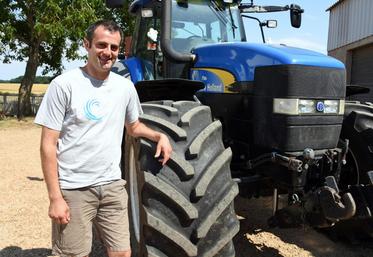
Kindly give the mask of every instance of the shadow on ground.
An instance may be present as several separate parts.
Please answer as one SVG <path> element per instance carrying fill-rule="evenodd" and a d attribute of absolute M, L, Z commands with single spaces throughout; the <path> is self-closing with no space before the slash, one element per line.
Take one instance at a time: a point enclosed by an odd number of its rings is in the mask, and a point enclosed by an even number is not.
<path fill-rule="evenodd" d="M 281 245 L 285 246 L 281 249 L 292 251 L 293 247 L 304 250 L 305 256 L 309 254 L 315 257 L 334 257 L 339 256 L 350 257 L 369 257 L 373 256 L 373 249 L 364 247 L 361 243 L 356 245 L 347 244 L 340 241 L 334 241 L 327 237 L 325 233 L 321 233 L 306 225 L 296 228 L 273 228 L 268 226 L 267 221 L 272 214 L 272 203 L 271 198 L 248 199 L 237 197 L 235 201 L 235 208 L 237 213 L 240 218 L 240 230 L 234 239 L 236 253 L 236 257 L 245 257 L 249 256 L 262 257 L 275 257 L 284 256 L 280 251 Z M 268 247 L 265 240 L 276 240 L 276 248 Z M 266 238 L 267 239 L 257 241 L 256 238 Z M 292 255 L 285 254 L 287 257 Z M 269 233 L 272 235 L 268 238 Z M 249 239 L 254 237 L 255 240 Z"/>
<path fill-rule="evenodd" d="M 51 249 L 44 248 L 24 249 L 21 248 L 17 246 L 10 246 L 3 249 L 0 249 L 0 257 L 47 257 L 52 256 Z M 95 240 L 93 244 L 92 251 L 90 254 L 90 257 L 107 257 L 106 251 L 104 246 L 98 241 Z"/>
<path fill-rule="evenodd" d="M 51 255 L 51 251 L 50 249 L 42 248 L 26 249 L 23 249 L 17 246 L 10 246 L 3 249 L 0 249 L 0 257 L 46 257 Z"/>
<path fill-rule="evenodd" d="M 44 181 L 44 179 L 39 177 L 27 176 L 27 180 L 28 179 L 31 181 Z"/>
<path fill-rule="evenodd" d="M 47 257 L 52 256 L 51 249 L 43 248 L 23 249 L 17 246 L 10 246 L 3 249 L 0 249 L 0 257 Z M 96 241 L 95 241 L 92 248 L 92 253 L 91 251 L 90 257 L 107 257 L 106 252 L 104 247 L 100 242 Z"/>

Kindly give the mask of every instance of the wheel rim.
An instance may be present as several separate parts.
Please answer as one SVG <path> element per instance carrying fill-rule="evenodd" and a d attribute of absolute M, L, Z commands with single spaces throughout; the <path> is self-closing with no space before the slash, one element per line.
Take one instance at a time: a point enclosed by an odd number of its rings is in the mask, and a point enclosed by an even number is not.
<path fill-rule="evenodd" d="M 137 245 L 140 241 L 140 223 L 139 202 L 138 185 L 137 176 L 136 161 L 133 144 L 132 146 L 132 143 L 129 152 L 129 171 L 128 169 L 129 175 L 129 190 L 130 198 L 131 214 L 133 230 L 136 240 Z"/>

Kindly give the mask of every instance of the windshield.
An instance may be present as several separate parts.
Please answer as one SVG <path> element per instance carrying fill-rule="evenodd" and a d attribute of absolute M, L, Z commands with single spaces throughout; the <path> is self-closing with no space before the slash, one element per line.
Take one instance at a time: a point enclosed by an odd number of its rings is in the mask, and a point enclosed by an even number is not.
<path fill-rule="evenodd" d="M 177 52 L 189 53 L 194 48 L 206 44 L 225 42 L 230 42 L 245 41 L 240 14 L 237 4 L 232 4 L 230 8 L 221 4 L 223 1 L 199 0 L 182 1 L 172 0 L 172 25 L 171 38 L 172 46 Z"/>

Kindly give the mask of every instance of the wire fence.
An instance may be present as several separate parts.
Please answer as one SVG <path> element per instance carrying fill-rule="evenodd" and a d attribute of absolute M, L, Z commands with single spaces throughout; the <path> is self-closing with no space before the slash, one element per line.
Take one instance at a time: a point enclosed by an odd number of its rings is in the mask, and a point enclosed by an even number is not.
<path fill-rule="evenodd" d="M 18 103 L 18 94 L 14 93 L 0 93 L 0 114 L 2 115 L 9 116 L 13 116 L 17 115 Z M 31 108 L 32 114 L 36 114 L 41 103 L 42 99 L 44 95 L 31 94 L 30 100 L 31 102 Z"/>

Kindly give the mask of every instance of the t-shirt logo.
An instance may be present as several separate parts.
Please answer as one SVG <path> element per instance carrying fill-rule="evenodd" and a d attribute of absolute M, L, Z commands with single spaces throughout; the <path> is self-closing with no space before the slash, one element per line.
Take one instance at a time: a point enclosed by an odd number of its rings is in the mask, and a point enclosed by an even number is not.
<path fill-rule="evenodd" d="M 101 121 L 104 116 L 104 111 L 102 106 L 99 100 L 95 99 L 90 99 L 92 100 L 88 100 L 84 107 L 84 112 L 87 119 L 95 121 Z"/>

